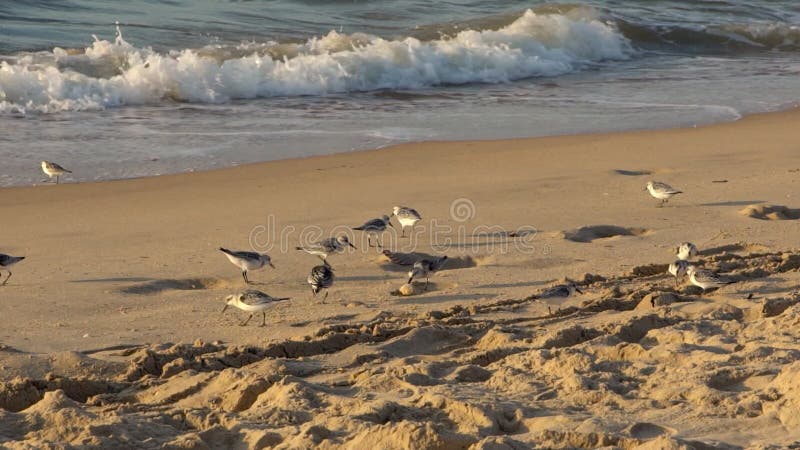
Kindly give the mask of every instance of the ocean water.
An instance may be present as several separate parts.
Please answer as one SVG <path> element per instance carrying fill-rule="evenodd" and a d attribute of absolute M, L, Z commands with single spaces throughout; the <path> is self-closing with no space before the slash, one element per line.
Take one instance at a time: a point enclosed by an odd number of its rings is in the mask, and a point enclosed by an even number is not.
<path fill-rule="evenodd" d="M 0 186 L 41 183 L 40 159 L 54 160 L 76 172 L 69 180 L 82 181 L 123 178 L 208 169 L 245 163 L 378 147 L 407 141 L 453 139 L 484 139 L 687 126 L 734 120 L 747 114 L 795 107 L 800 97 L 800 1 L 715 1 L 618 0 L 557 3 L 515 0 L 486 1 L 356 0 L 129 0 L 28 0 L 0 2 Z"/>

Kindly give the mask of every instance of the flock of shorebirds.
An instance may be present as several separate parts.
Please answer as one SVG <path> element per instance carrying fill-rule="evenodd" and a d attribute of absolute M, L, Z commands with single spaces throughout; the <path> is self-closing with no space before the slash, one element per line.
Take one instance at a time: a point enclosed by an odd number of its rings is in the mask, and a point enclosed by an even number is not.
<path fill-rule="evenodd" d="M 312 268 L 306 280 L 314 297 L 324 290 L 323 304 L 328 296 L 328 290 L 334 283 L 334 271 L 327 259 L 329 255 L 340 253 L 350 248 L 356 249 L 346 234 L 324 239 L 302 246 L 296 246 L 297 250 L 319 257 L 323 263 Z M 718 288 L 734 282 L 688 262 L 699 253 L 697 247 L 689 242 L 684 242 L 676 250 L 677 259 L 669 265 L 668 272 L 676 279 L 676 287 L 687 275 L 692 284 L 701 288 L 703 293 L 710 289 Z M 404 206 L 395 206 L 391 214 L 367 221 L 362 225 L 351 229 L 366 233 L 368 246 L 382 248 L 381 237 L 388 227 L 394 227 L 390 218 L 395 217 L 401 226 L 403 238 L 407 227 L 413 228 L 423 217 L 417 210 Z M 437 257 L 415 253 L 401 253 L 383 249 L 383 254 L 394 264 L 411 266 L 405 287 L 410 286 L 413 292 L 413 280 L 425 278 L 425 290 L 427 290 L 430 275 L 441 269 L 447 261 L 447 256 Z M 246 325 L 255 313 L 262 312 L 262 326 L 266 326 L 266 311 L 275 304 L 290 299 L 273 297 L 258 290 L 248 290 L 241 293 L 227 296 L 223 313 L 230 305 L 251 314 L 241 325 Z M 237 251 L 219 247 L 231 263 L 240 269 L 245 283 L 250 284 L 248 272 L 274 266 L 269 254 L 246 251 Z M 657 206 L 662 207 L 674 196 L 683 192 L 663 182 L 649 181 L 645 188 L 651 196 L 661 201 Z M 564 299 L 581 292 L 575 282 L 567 282 L 544 290 L 536 297 L 541 299 L 556 298 Z M 42 171 L 58 184 L 60 176 L 72 172 L 53 162 L 41 161 Z M 6 285 L 12 274 L 9 268 L 26 258 L 22 256 L 13 256 L 0 253 L 0 275 L 4 269 L 9 274 L 0 286 Z"/>

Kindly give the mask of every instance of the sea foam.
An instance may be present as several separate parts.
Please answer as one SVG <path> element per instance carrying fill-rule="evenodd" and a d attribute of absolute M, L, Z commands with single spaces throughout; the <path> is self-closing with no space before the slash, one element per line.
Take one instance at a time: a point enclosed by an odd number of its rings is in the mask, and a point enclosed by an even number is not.
<path fill-rule="evenodd" d="M 538 14 L 529 10 L 507 26 L 494 30 L 464 30 L 452 36 L 426 41 L 410 37 L 392 40 L 359 33 L 345 34 L 334 31 L 301 44 L 244 44 L 233 49 L 208 47 L 160 53 L 148 48 L 138 48 L 125 41 L 119 31 L 113 42 L 96 38 L 94 44 L 82 51 L 72 51 L 56 48 L 51 52 L 28 54 L 0 62 L 0 112 L 25 113 L 31 112 L 50 113 L 68 110 L 93 110 L 125 105 L 154 104 L 165 101 L 220 103 L 232 100 L 284 96 L 318 95 L 391 89 L 413 90 L 434 86 L 474 83 L 502 83 L 530 77 L 555 76 L 588 68 L 603 61 L 628 59 L 633 53 L 630 43 L 615 27 L 596 18 L 590 9 L 568 14 Z"/>

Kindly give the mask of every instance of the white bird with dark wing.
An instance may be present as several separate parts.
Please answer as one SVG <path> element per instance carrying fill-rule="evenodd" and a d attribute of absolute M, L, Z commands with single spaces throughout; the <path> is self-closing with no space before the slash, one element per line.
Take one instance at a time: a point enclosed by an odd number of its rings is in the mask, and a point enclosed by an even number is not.
<path fill-rule="evenodd" d="M 26 258 L 21 256 L 18 257 L 0 253 L 0 269 L 5 269 L 9 274 L 0 286 L 5 286 L 12 275 L 12 272 L 8 268 L 21 261 Z M 0 270 L 0 274 L 3 272 Z"/>
<path fill-rule="evenodd" d="M 668 269 L 668 273 L 675 277 L 676 287 L 680 281 L 687 273 L 690 266 L 689 262 L 682 259 L 678 259 L 669 265 Z"/>
<path fill-rule="evenodd" d="M 657 199 L 661 200 L 661 203 L 657 206 L 663 206 L 672 197 L 683 192 L 677 189 L 676 189 L 665 183 L 656 181 L 649 181 L 646 186 L 645 190 L 649 191 L 650 195 Z"/>
<path fill-rule="evenodd" d="M 248 317 L 240 326 L 246 326 L 249 321 L 255 313 L 262 312 L 262 322 L 261 326 L 266 326 L 266 311 L 270 309 L 280 302 L 290 300 L 290 298 L 276 298 L 257 290 L 248 290 L 238 294 L 228 295 L 225 299 L 226 303 L 222 311 L 223 314 L 230 305 L 243 311 L 251 313 Z"/>
<path fill-rule="evenodd" d="M 318 256 L 324 263 L 326 265 L 331 266 L 327 261 L 327 255 L 335 253 L 339 253 L 350 247 L 357 249 L 349 240 L 349 238 L 345 235 L 341 235 L 342 236 L 328 238 L 303 246 L 297 246 L 296 250 L 304 251 L 309 254 Z"/>
<path fill-rule="evenodd" d="M 555 298 L 562 298 L 566 299 L 576 294 L 574 293 L 584 294 L 577 286 L 574 282 L 569 282 L 567 283 L 561 284 L 553 286 L 542 291 L 536 298 L 542 299 Z"/>
<path fill-rule="evenodd" d="M 410 266 L 423 259 L 435 260 L 437 256 L 425 253 L 419 252 L 406 253 L 400 252 L 396 252 L 389 250 L 383 250 L 382 253 L 391 263 L 399 265 Z"/>
<path fill-rule="evenodd" d="M 333 269 L 327 265 L 320 265 L 312 268 L 307 280 L 308 283 L 311 287 L 313 295 L 316 296 L 321 290 L 325 289 L 325 294 L 322 301 L 324 303 L 328 295 L 328 289 L 334 284 L 334 276 Z"/>
<path fill-rule="evenodd" d="M 242 275 L 246 284 L 251 284 L 247 276 L 247 272 L 261 269 L 268 265 L 274 269 L 275 267 L 272 263 L 269 255 L 260 253 L 245 251 L 234 251 L 220 247 L 219 250 L 223 252 L 232 264 L 238 267 L 242 270 Z"/>
<path fill-rule="evenodd" d="M 398 220 L 401 226 L 402 233 L 401 237 L 405 237 L 405 229 L 407 226 L 413 228 L 415 224 L 422 219 L 421 215 L 414 209 L 409 207 L 403 206 L 393 206 L 393 216 L 397 217 Z"/>
<path fill-rule="evenodd" d="M 358 227 L 354 227 L 353 230 L 364 231 L 368 236 L 368 246 L 373 247 L 371 240 L 374 235 L 378 247 L 383 248 L 379 238 L 382 233 L 386 230 L 387 226 L 392 226 L 389 216 L 385 215 L 380 218 L 370 220 Z"/>
<path fill-rule="evenodd" d="M 696 268 L 695 266 L 689 266 L 686 273 L 689 275 L 691 283 L 696 286 L 701 288 L 703 290 L 703 294 L 709 289 L 719 288 L 729 284 L 735 283 L 735 281 L 719 276 L 708 270 Z"/>
<path fill-rule="evenodd" d="M 687 261 L 694 257 L 698 254 L 698 249 L 693 243 L 689 242 L 684 242 L 679 245 L 676 250 L 676 254 L 678 259 Z"/>
<path fill-rule="evenodd" d="M 52 162 L 46 161 L 42 161 L 41 164 L 42 171 L 51 179 L 55 176 L 56 178 L 56 184 L 59 184 L 59 177 L 67 173 L 72 173 L 71 171 L 66 169 L 58 164 Z"/>
<path fill-rule="evenodd" d="M 411 284 L 414 278 L 419 278 L 426 277 L 425 288 L 426 291 L 428 287 L 430 275 L 441 269 L 448 257 L 446 256 L 442 256 L 434 259 L 423 259 L 414 263 L 412 269 L 408 274 L 409 278 L 407 284 Z"/>

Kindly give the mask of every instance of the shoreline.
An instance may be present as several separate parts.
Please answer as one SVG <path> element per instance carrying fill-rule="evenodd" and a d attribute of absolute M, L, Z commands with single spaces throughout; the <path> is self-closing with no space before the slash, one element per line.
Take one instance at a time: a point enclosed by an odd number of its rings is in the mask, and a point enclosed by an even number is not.
<path fill-rule="evenodd" d="M 221 170 L 234 169 L 238 167 L 292 160 L 303 160 L 336 155 L 384 150 L 411 145 L 416 145 L 476 142 L 480 143 L 514 141 L 523 141 L 539 139 L 587 136 L 605 136 L 632 133 L 665 131 L 698 128 L 735 123 L 753 116 L 788 113 L 799 108 L 797 102 L 791 102 L 783 108 L 772 111 L 746 114 L 738 113 L 738 118 L 730 120 L 712 121 L 698 125 L 686 126 L 680 125 L 651 128 L 647 127 L 597 132 L 580 132 L 519 137 L 504 137 L 484 139 L 431 139 L 402 141 L 395 143 L 389 143 L 375 147 L 368 143 L 354 149 L 295 156 L 283 157 L 259 161 L 241 163 L 230 161 L 221 167 L 215 167 L 195 169 L 175 169 L 180 171 L 166 173 L 155 175 L 148 175 L 85 181 L 68 181 L 63 184 L 78 184 L 112 182 L 126 180 L 136 180 L 168 176 L 185 175 Z M 14 184 L 6 186 L 0 186 L 0 190 L 6 189 L 43 186 L 47 186 L 50 182 L 40 182 L 31 184 Z M 70 164 L 70 168 L 81 169 Z M 176 164 L 179 159 L 168 164 Z M 172 159 L 165 156 L 166 161 Z"/>

